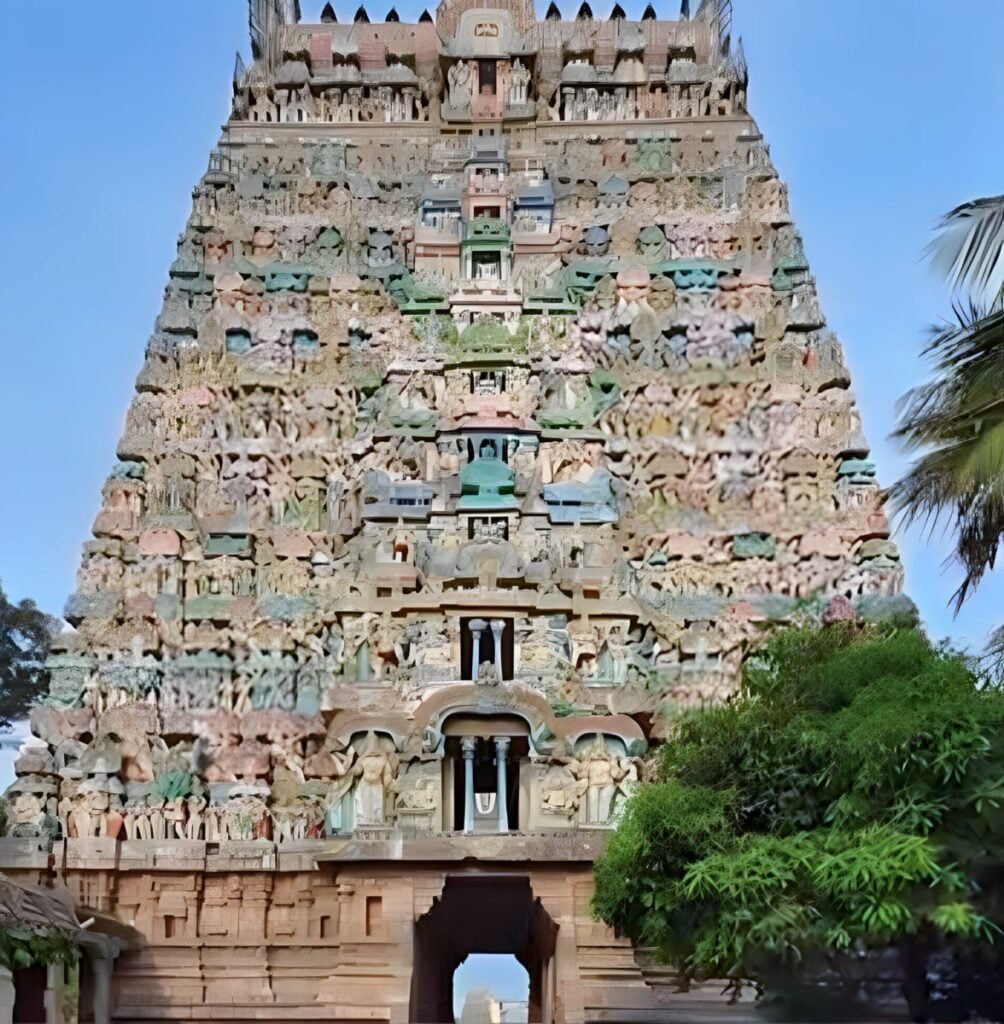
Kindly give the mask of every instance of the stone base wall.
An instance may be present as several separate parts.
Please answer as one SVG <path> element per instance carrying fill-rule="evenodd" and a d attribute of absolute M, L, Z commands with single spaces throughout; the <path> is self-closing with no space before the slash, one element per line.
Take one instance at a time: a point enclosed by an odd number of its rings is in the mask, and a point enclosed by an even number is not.
<path fill-rule="evenodd" d="M 44 858 L 36 842 L 2 840 L 2 869 L 21 882 L 65 885 L 80 905 L 112 915 L 142 932 L 146 947 L 119 956 L 113 980 L 113 1019 L 120 1021 L 381 1021 L 404 1024 L 414 1018 L 413 973 L 425 962 L 417 923 L 441 902 L 449 879 L 498 883 L 528 882 L 532 897 L 556 927 L 553 953 L 541 975 L 543 1019 L 560 1023 L 679 1020 L 683 1007 L 658 999 L 651 984 L 666 993 L 665 979 L 641 968 L 629 943 L 591 917 L 592 873 L 589 861 L 562 859 L 555 839 L 511 838 L 505 854 L 548 855 L 556 859 L 494 860 L 488 845 L 498 837 L 424 840 L 421 860 L 404 859 L 419 848 L 399 839 L 373 843 L 373 853 L 382 855 L 396 842 L 402 860 L 362 860 L 361 846 L 319 841 L 280 854 L 272 843 L 114 842 L 98 839 L 60 842 Z M 469 930 L 479 910 L 474 902 L 457 917 L 458 930 Z M 464 844 L 487 859 L 461 857 Z M 487 920 L 484 935 L 497 937 L 496 922 Z M 458 954 L 501 950 L 463 947 Z M 565 852 L 572 858 L 581 855 L 570 841 Z"/>

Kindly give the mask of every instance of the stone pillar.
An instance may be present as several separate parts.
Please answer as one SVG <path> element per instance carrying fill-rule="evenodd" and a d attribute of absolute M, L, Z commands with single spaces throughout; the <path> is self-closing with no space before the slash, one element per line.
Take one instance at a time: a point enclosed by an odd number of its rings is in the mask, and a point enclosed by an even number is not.
<path fill-rule="evenodd" d="M 495 736 L 494 740 L 496 751 L 497 785 L 496 790 L 496 797 L 498 820 L 498 829 L 501 834 L 509 831 L 507 800 L 507 756 L 510 740 L 509 736 Z"/>
<path fill-rule="evenodd" d="M 464 761 L 464 778 L 465 782 L 464 797 L 464 833 L 472 833 L 474 829 L 474 812 L 475 808 L 474 793 L 474 755 L 477 741 L 475 737 L 463 737 L 461 743 Z"/>
<path fill-rule="evenodd" d="M 94 1024 L 111 1024 L 111 982 L 114 965 L 114 957 L 103 957 L 92 960 L 91 964 L 94 984 L 93 993 Z"/>
<path fill-rule="evenodd" d="M 500 619 L 492 619 L 490 625 L 494 641 L 494 655 L 495 667 L 499 681 L 501 682 L 503 678 L 502 641 L 505 625 L 505 621 Z"/>
<path fill-rule="evenodd" d="M 472 637 L 472 680 L 477 681 L 479 675 L 480 663 L 480 649 L 481 637 L 488 624 L 485 620 L 475 619 L 469 623 L 469 627 Z"/>
<path fill-rule="evenodd" d="M 15 991 L 12 974 L 7 968 L 0 966 L 0 1024 L 12 1024 L 15 995 Z"/>
<path fill-rule="evenodd" d="M 46 983 L 45 1002 L 46 1024 L 61 1024 L 62 1019 L 61 1008 L 64 966 L 63 962 L 49 963 L 46 968 Z"/>

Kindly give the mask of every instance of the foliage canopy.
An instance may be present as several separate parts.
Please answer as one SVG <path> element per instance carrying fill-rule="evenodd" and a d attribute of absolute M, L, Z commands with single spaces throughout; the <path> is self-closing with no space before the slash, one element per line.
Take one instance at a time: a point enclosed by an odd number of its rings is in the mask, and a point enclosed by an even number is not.
<path fill-rule="evenodd" d="M 1004 922 L 1004 732 L 1004 692 L 979 680 L 968 658 L 931 644 L 918 630 L 863 631 L 851 626 L 781 631 L 745 668 L 740 691 L 729 704 L 683 715 L 661 753 L 657 782 L 635 795 L 596 870 L 595 913 L 642 944 L 657 947 L 666 959 L 694 973 L 759 979 L 832 953 L 894 947 L 920 953 L 919 961 L 948 944 L 982 947 L 995 941 Z"/>
<path fill-rule="evenodd" d="M 57 626 L 57 621 L 39 610 L 33 602 L 26 599 L 17 604 L 10 602 L 0 585 L 0 730 L 8 728 L 13 721 L 26 715 L 31 706 L 45 690 L 47 680 L 44 665 L 51 637 Z"/>

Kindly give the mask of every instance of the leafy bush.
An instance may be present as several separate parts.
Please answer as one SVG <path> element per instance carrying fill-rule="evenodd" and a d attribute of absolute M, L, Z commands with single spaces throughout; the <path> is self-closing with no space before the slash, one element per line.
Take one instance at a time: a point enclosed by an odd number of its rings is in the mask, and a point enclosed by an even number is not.
<path fill-rule="evenodd" d="M 740 692 L 726 705 L 682 715 L 661 752 L 658 781 L 633 797 L 596 871 L 595 913 L 601 918 L 690 972 L 765 980 L 819 961 L 895 948 L 904 966 L 904 983 L 915 1012 L 926 1013 L 927 972 L 935 956 L 973 954 L 996 941 L 1004 924 L 1004 810 L 1004 692 L 976 676 L 971 661 L 909 629 L 884 632 L 843 627 L 781 631 L 745 666 Z"/>
<path fill-rule="evenodd" d="M 56 929 L 35 929 L 24 926 L 10 927 L 0 926 L 0 965 L 12 971 L 59 962 L 72 963 L 76 957 L 75 948 L 66 935 Z"/>

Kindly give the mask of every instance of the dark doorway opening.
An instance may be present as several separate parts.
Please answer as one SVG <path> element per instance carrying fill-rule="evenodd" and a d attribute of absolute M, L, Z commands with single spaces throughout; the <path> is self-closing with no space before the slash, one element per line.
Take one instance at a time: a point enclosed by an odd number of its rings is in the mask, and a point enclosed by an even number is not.
<path fill-rule="evenodd" d="M 12 1020 L 17 1024 L 44 1024 L 47 1018 L 46 1013 L 45 997 L 47 985 L 47 971 L 45 966 L 34 966 L 29 968 L 20 969 L 13 971 L 13 979 L 15 990 L 15 997 Z"/>
<path fill-rule="evenodd" d="M 479 76 L 478 78 L 480 95 L 495 95 L 497 86 L 497 66 L 495 60 L 487 60 L 483 59 L 478 61 Z"/>
<path fill-rule="evenodd" d="M 465 680 L 477 680 L 479 667 L 486 662 L 501 669 L 501 680 L 509 680 L 513 678 L 514 662 L 514 628 L 512 619 L 461 618 L 461 678 Z M 501 631 L 492 628 L 492 622 L 502 622 Z M 501 649 L 495 649 L 497 638 Z M 475 655 L 475 638 L 477 642 L 477 651 Z"/>
<path fill-rule="evenodd" d="M 467 874 L 448 876 L 442 894 L 415 925 L 415 950 L 409 1019 L 416 1024 L 446 1024 L 453 1021 L 454 977 L 457 968 L 471 953 L 512 954 L 526 970 L 529 977 L 528 1022 L 539 1024 L 552 1021 L 554 1006 L 554 957 L 558 927 L 533 893 L 528 877 L 515 875 Z"/>

